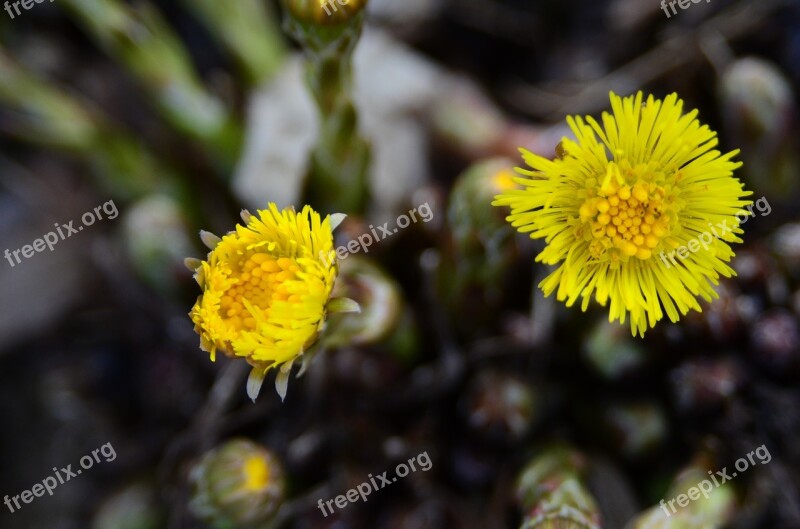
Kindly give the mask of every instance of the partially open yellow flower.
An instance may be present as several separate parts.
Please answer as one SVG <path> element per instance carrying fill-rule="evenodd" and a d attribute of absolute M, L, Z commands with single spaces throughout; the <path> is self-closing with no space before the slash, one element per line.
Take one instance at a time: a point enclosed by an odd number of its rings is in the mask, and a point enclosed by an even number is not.
<path fill-rule="evenodd" d="M 247 392 L 256 395 L 266 372 L 273 367 L 282 367 L 277 381 L 278 393 L 285 395 L 285 384 L 293 362 L 313 344 L 325 323 L 326 308 L 338 271 L 333 242 L 332 231 L 344 216 L 338 215 L 321 220 L 319 214 L 306 205 L 299 215 L 291 208 L 280 210 L 271 202 L 267 210 L 259 210 L 254 217 L 244 211 L 242 216 L 245 223 L 220 239 L 206 232 L 201 233 L 203 240 L 211 249 L 206 261 L 189 260 L 187 264 L 196 271 L 195 277 L 203 291 L 190 313 L 203 350 L 209 352 L 213 361 L 218 350 L 231 357 L 243 357 L 253 368 Z"/>
<path fill-rule="evenodd" d="M 506 218 L 519 230 L 548 243 L 535 260 L 559 267 L 539 284 L 547 296 L 556 291 L 558 299 L 571 307 L 580 297 L 585 311 L 592 296 L 603 306 L 610 301 L 609 321 L 630 319 L 632 333 L 642 335 L 666 314 L 673 323 L 691 309 L 701 311 L 697 297 L 710 301 L 718 296 L 713 288 L 720 276 L 736 275 L 727 263 L 733 255 L 729 243 L 741 242 L 738 216 L 750 214 L 741 208 L 751 204 L 741 182 L 731 175 L 741 164 L 731 160 L 739 151 L 723 154 L 718 151 L 716 133 L 697 121 L 697 110 L 683 114 L 683 103 L 674 93 L 661 100 L 639 94 L 624 98 L 611 94 L 612 113 L 603 113 L 602 125 L 592 118 L 567 118 L 577 142 L 565 138 L 556 150 L 557 159 L 550 160 L 523 150 L 523 157 L 532 170 L 517 170 L 528 178 L 514 178 L 526 189 L 505 191 L 497 196 L 494 205 L 511 207 L 511 215 Z"/>

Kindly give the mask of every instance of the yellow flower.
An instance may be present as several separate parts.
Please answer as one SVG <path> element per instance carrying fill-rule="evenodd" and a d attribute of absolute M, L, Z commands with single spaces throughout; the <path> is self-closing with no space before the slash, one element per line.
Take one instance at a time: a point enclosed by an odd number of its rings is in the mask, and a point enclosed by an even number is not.
<path fill-rule="evenodd" d="M 514 178 L 525 190 L 510 190 L 498 195 L 492 205 L 512 207 L 508 219 L 521 233 L 529 232 L 532 239 L 544 238 L 547 245 L 535 260 L 559 267 L 539 284 L 546 296 L 556 291 L 557 299 L 571 306 L 582 297 L 582 310 L 586 310 L 592 295 L 602 307 L 610 300 L 609 320 L 624 323 L 629 315 L 632 333 L 642 335 L 666 314 L 673 323 L 692 309 L 701 311 L 697 297 L 710 301 L 718 296 L 714 290 L 720 275 L 728 277 L 736 274 L 727 264 L 734 254 L 728 243 L 741 242 L 738 215 L 750 215 L 743 207 L 752 203 L 742 198 L 751 194 L 731 173 L 742 164 L 731 161 L 738 151 L 721 154 L 716 148 L 716 133 L 697 121 L 697 110 L 683 114 L 683 103 L 674 93 L 659 101 L 650 95 L 644 104 L 641 92 L 623 99 L 612 93 L 610 97 L 613 114 L 603 113 L 602 126 L 592 118 L 569 117 L 567 121 L 577 141 L 564 138 L 557 148 L 557 158 L 552 161 L 522 149 L 523 157 L 532 170 L 516 169 L 528 178 Z"/>
<path fill-rule="evenodd" d="M 211 249 L 206 261 L 187 260 L 187 265 L 196 271 L 195 277 L 203 291 L 190 313 L 203 350 L 209 352 L 213 362 L 218 350 L 229 356 L 244 358 L 253 367 L 247 393 L 254 399 L 267 371 L 274 367 L 282 367 L 276 385 L 281 396 L 285 395 L 285 386 L 292 363 L 314 343 L 325 322 L 326 308 L 338 271 L 333 242 L 332 231 L 344 216 L 338 215 L 321 220 L 319 214 L 306 205 L 299 215 L 292 209 L 280 210 L 271 202 L 268 209 L 258 211 L 254 217 L 245 211 L 242 216 L 245 223 L 220 239 L 206 232 L 201 233 L 203 240 Z"/>

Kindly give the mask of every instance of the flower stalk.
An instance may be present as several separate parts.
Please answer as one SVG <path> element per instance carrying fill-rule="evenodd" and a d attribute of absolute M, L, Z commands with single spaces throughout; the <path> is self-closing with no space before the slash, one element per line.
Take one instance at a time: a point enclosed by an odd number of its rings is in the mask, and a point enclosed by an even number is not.
<path fill-rule="evenodd" d="M 284 0 L 286 10 L 285 29 L 302 45 L 307 57 L 306 82 L 319 109 L 321 120 L 318 142 L 311 155 L 311 162 L 305 188 L 305 200 L 322 211 L 346 211 L 350 213 L 364 213 L 369 196 L 368 171 L 371 154 L 369 143 L 359 135 L 357 128 L 357 112 L 351 96 L 353 52 L 362 31 L 366 1 L 352 1 L 344 6 L 339 6 L 335 16 L 328 16 L 318 1 Z"/>

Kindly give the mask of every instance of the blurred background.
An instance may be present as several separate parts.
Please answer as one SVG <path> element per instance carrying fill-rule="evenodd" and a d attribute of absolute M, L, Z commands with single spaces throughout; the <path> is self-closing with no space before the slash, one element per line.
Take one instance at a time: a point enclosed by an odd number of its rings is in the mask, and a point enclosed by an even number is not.
<path fill-rule="evenodd" d="M 261 0 L 60 0 L 38 3 L 27 0 L 0 11 L 0 252 L 10 251 L 0 264 L 0 494 L 14 496 L 109 442 L 117 454 L 15 512 L 0 505 L 0 528 L 115 529 L 246 527 L 309 529 L 582 528 L 800 528 L 800 243 L 797 95 L 800 81 L 800 3 L 796 0 L 712 0 L 665 12 L 656 0 L 370 0 L 365 12 L 341 23 L 334 50 L 311 49 L 315 28 L 293 26 L 282 4 Z M 610 325 L 602 307 L 583 313 L 544 298 L 536 286 L 549 270 L 532 262 L 542 245 L 512 231 L 490 200 L 509 185 L 519 146 L 552 157 L 568 114 L 598 114 L 607 107 L 609 89 L 625 96 L 640 89 L 660 97 L 675 91 L 719 134 L 722 150 L 741 149 L 739 178 L 771 207 L 747 221 L 734 265 L 740 276 L 719 285 L 719 300 L 673 325 L 664 320 L 642 340 L 631 338 L 628 326 Z M 340 282 L 355 292 L 365 311 L 340 327 L 334 345 L 292 382 L 283 404 L 268 383 L 255 405 L 245 396 L 245 362 L 209 361 L 187 315 L 199 291 L 182 259 L 205 256 L 198 230 L 223 234 L 234 227 L 241 208 L 260 209 L 268 202 L 348 214 L 337 245 L 426 203 L 434 215 L 343 261 Z M 687 479 L 726 467 L 763 444 L 772 455 L 680 515 L 654 522 L 648 510 Z M 268 450 L 274 481 L 282 474 L 279 515 L 263 497 L 230 500 L 212 481 L 234 479 L 249 450 Z M 426 450 L 433 465 L 324 518 L 316 506 Z M 592 523 L 533 519 L 532 511 L 575 504 Z M 81 229 L 42 251 L 12 254 L 72 222 Z M 234 505 L 238 514 L 267 512 L 255 522 L 233 521 L 203 504 Z M 229 449 L 221 469 L 207 470 L 222 446 Z M 517 480 L 531 461 L 537 471 Z M 253 445 L 225 444 L 244 437 Z"/>

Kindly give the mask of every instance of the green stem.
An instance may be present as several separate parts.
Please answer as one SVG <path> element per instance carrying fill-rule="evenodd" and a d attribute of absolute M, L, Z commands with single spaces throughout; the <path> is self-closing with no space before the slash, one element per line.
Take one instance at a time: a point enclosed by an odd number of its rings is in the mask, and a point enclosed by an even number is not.
<path fill-rule="evenodd" d="M 250 83 L 254 85 L 259 85 L 272 78 L 281 66 L 285 57 L 286 49 L 279 26 L 276 22 L 272 10 L 260 0 L 239 0 L 224 2 L 217 0 L 183 0 L 184 5 L 214 31 L 211 33 L 225 44 L 241 65 Z"/>
<path fill-rule="evenodd" d="M 357 128 L 357 112 L 350 96 L 352 80 L 352 54 L 361 33 L 364 15 L 363 10 L 341 25 L 323 26 L 301 21 L 287 14 L 285 25 L 288 32 L 301 42 L 306 52 L 308 61 L 306 75 L 307 85 L 319 108 L 322 122 L 318 142 L 312 154 L 310 168 L 305 191 L 306 202 L 323 211 L 331 212 L 340 211 L 359 214 L 365 211 L 369 196 L 368 170 L 371 154 L 370 146 L 359 134 Z"/>
<path fill-rule="evenodd" d="M 117 0 L 61 0 L 95 39 L 103 50 L 120 62 L 138 79 L 158 105 L 170 123 L 180 131 L 204 143 L 212 152 L 215 159 L 227 170 L 236 162 L 242 143 L 242 128 L 229 114 L 222 102 L 208 92 L 197 77 L 188 54 L 179 39 L 157 10 L 150 3 L 138 2 L 136 10 Z"/>
<path fill-rule="evenodd" d="M 104 188 L 119 199 L 133 199 L 164 188 L 164 182 L 174 182 L 170 177 L 171 171 L 165 168 L 139 141 L 113 126 L 96 108 L 65 93 L 46 80 L 39 78 L 22 68 L 0 48 L 0 100 L 12 110 L 10 125 L 4 132 L 22 140 L 63 150 L 87 159 Z"/>

